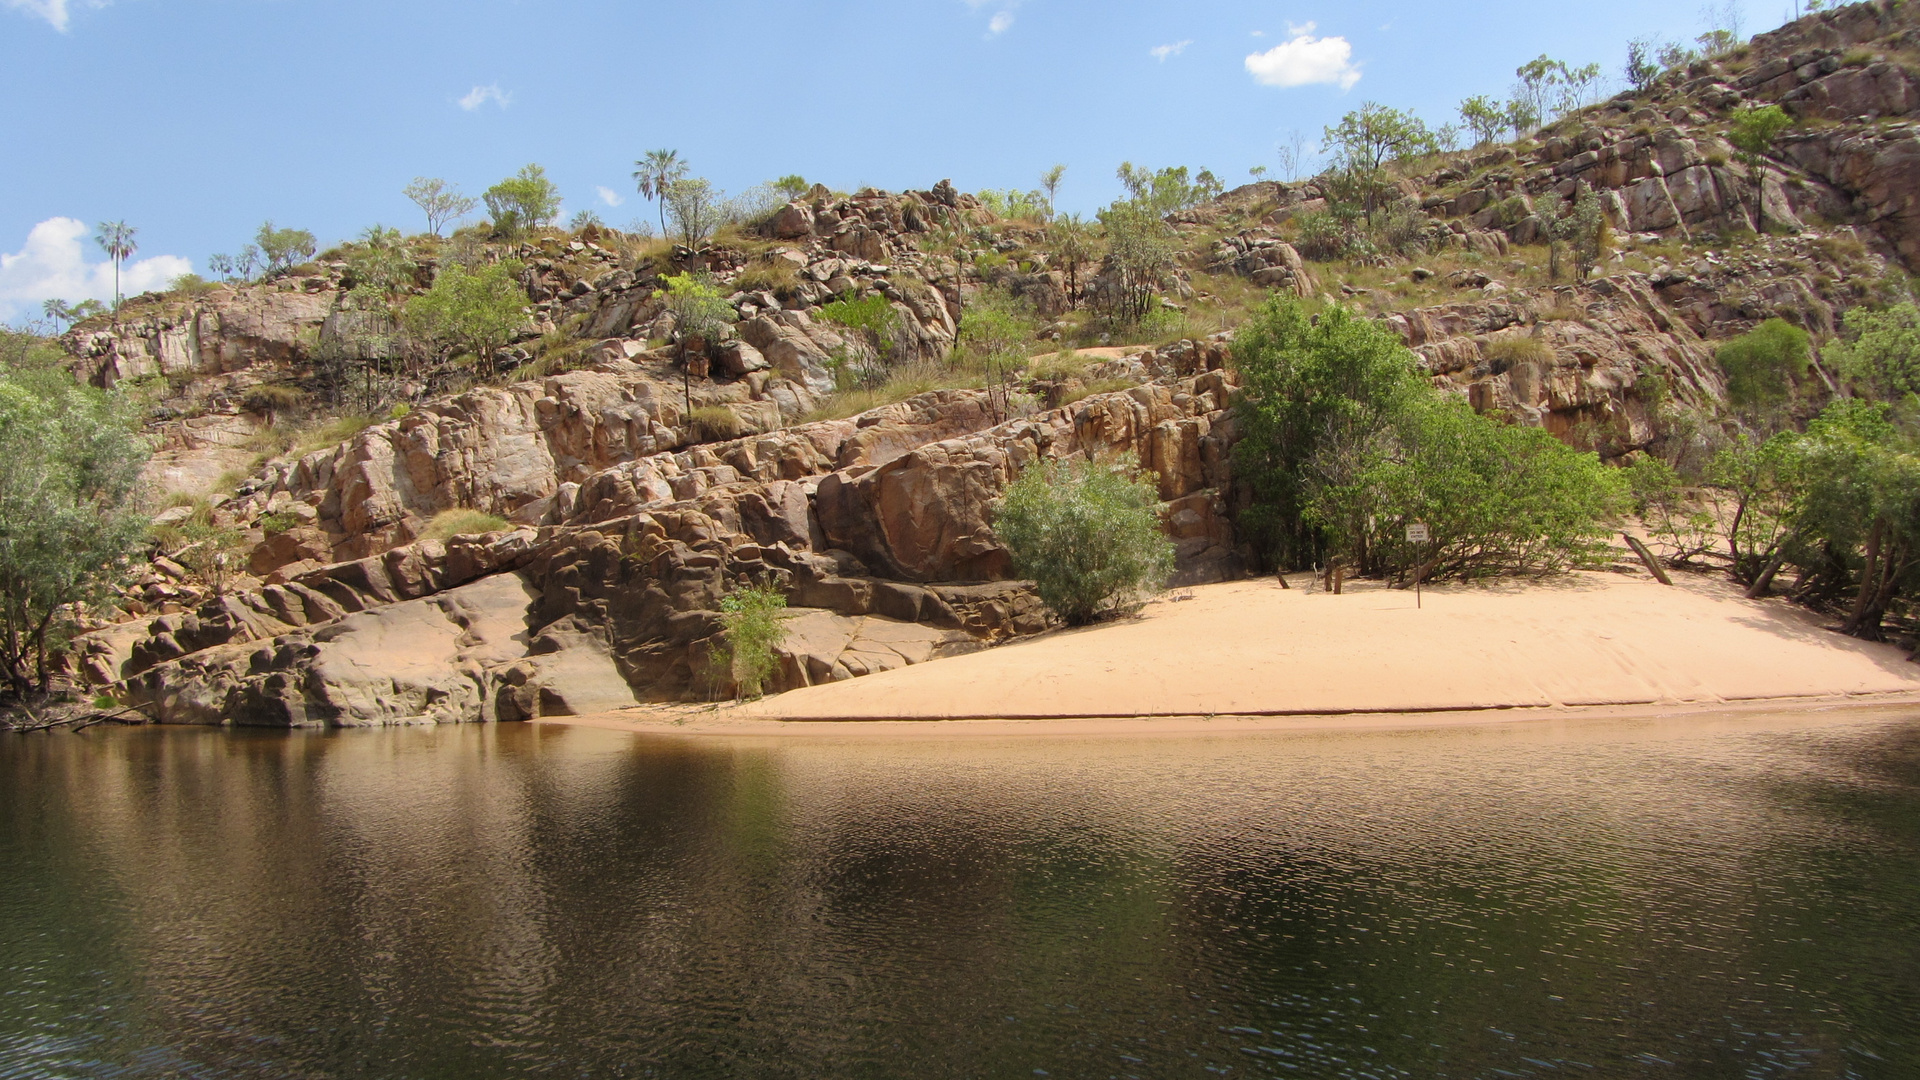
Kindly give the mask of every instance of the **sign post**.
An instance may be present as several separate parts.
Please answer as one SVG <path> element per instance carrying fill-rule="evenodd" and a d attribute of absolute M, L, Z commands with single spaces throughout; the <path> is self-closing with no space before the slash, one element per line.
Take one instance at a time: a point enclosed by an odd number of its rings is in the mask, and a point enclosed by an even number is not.
<path fill-rule="evenodd" d="M 1406 538 L 1408 543 L 1423 545 L 1430 541 L 1430 534 L 1428 526 L 1422 522 L 1409 523 L 1406 529 Z M 1416 604 L 1417 610 L 1423 607 L 1421 588 L 1423 574 L 1421 565 L 1416 565 L 1415 572 Z"/>

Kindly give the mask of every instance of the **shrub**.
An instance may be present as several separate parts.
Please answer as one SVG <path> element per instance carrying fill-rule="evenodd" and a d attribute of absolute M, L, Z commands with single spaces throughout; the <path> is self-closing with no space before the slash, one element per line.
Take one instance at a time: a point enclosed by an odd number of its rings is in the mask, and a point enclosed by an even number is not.
<path fill-rule="evenodd" d="M 711 442 L 736 438 L 746 433 L 748 428 L 736 413 L 724 406 L 704 406 L 692 410 L 687 417 L 690 432 L 696 442 Z"/>
<path fill-rule="evenodd" d="M 897 320 L 897 314 L 885 296 L 875 292 L 863 297 L 846 297 L 821 306 L 817 312 L 818 318 L 869 334 L 878 346 L 884 347 Z"/>
<path fill-rule="evenodd" d="M 278 413 L 298 406 L 306 399 L 305 392 L 296 387 L 283 383 L 266 383 L 250 387 L 242 396 L 242 407 L 249 411 L 266 415 L 270 418 Z"/>
<path fill-rule="evenodd" d="M 776 671 L 775 650 L 787 633 L 782 614 L 787 604 L 786 598 L 775 583 L 769 582 L 736 588 L 721 600 L 721 620 L 725 628 L 726 643 L 716 656 L 731 674 L 738 697 L 749 699 L 761 697 L 766 680 Z"/>
<path fill-rule="evenodd" d="M 1014 573 L 1034 581 L 1041 600 L 1065 622 L 1076 626 L 1124 610 L 1163 585 L 1173 566 L 1173 545 L 1159 530 L 1157 489 L 1149 479 L 1128 479 L 1128 469 L 1120 465 L 1074 461 L 1062 463 L 1040 462 L 1025 469 L 999 502 L 993 529 L 1012 555 Z"/>
<path fill-rule="evenodd" d="M 1090 362 L 1071 350 L 1063 350 L 1056 355 L 1037 359 L 1030 364 L 1027 371 L 1028 377 L 1035 380 L 1060 382 L 1084 377 Z"/>
<path fill-rule="evenodd" d="M 735 312 L 727 302 L 709 273 L 698 272 L 664 277 L 666 308 L 675 315 L 677 331 L 683 336 L 698 337 L 707 342 L 717 341 L 730 324 Z"/>
<path fill-rule="evenodd" d="M 1793 392 L 1795 380 L 1806 375 L 1809 365 L 1809 336 L 1805 331 L 1777 317 L 1762 323 L 1753 330 L 1720 346 L 1715 356 L 1727 379 L 1727 396 L 1730 405 L 1751 420 L 1786 405 Z"/>
<path fill-rule="evenodd" d="M 408 302 L 403 312 L 403 321 L 410 334 L 445 348 L 463 350 L 489 366 L 495 353 L 527 327 L 529 299 L 518 278 L 522 266 L 514 261 L 468 269 L 456 264 L 443 267 L 430 289 Z"/>
<path fill-rule="evenodd" d="M 482 196 L 497 230 L 508 235 L 517 236 L 531 229 L 550 224 L 559 213 L 561 201 L 557 188 L 546 176 L 544 168 L 536 164 L 528 164 L 518 173 L 488 188 Z"/>
<path fill-rule="evenodd" d="M 1842 374 L 1879 400 L 1892 401 L 1920 392 L 1920 308 L 1909 301 L 1881 310 L 1857 307 L 1846 313 L 1843 322 L 1850 341 L 1829 343 L 1824 349 L 1826 357 L 1834 363 Z"/>
<path fill-rule="evenodd" d="M 1349 246 L 1349 230 L 1346 224 L 1330 212 L 1314 212 L 1300 215 L 1295 219 L 1296 233 L 1294 245 L 1302 257 L 1317 261 L 1334 261 L 1346 256 Z"/>
<path fill-rule="evenodd" d="M 260 516 L 256 521 L 257 526 L 265 533 L 270 535 L 288 532 L 299 525 L 299 519 L 292 514 L 280 512 L 268 512 Z"/>
<path fill-rule="evenodd" d="M 1510 369 L 1518 363 L 1550 365 L 1554 358 L 1553 350 L 1539 338 L 1522 335 L 1502 335 L 1489 338 L 1481 350 L 1496 374 Z"/>
<path fill-rule="evenodd" d="M 503 518 L 474 509 L 455 508 L 438 512 L 421 532 L 419 538 L 444 541 L 455 536 L 480 535 L 511 529 L 511 524 Z"/>

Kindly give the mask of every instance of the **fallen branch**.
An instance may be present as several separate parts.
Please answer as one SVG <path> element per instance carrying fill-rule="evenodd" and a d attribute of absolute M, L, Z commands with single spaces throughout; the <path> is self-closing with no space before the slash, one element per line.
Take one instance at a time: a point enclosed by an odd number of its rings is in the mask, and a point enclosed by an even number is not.
<path fill-rule="evenodd" d="M 1623 538 L 1657 581 L 1663 585 L 1673 586 L 1672 580 L 1653 554 L 1640 539 L 1630 534 L 1622 532 Z"/>

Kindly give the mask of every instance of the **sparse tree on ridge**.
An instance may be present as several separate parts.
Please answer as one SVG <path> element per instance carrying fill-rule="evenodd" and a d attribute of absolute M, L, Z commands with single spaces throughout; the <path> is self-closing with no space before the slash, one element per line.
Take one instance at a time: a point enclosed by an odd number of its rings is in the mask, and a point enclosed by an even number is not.
<path fill-rule="evenodd" d="M 403 194 L 421 208 L 427 217 L 429 233 L 439 237 L 442 227 L 472 212 L 478 204 L 474 198 L 466 196 L 440 178 L 417 177 L 403 189 Z"/>
<path fill-rule="evenodd" d="M 117 315 L 121 305 L 120 270 L 121 264 L 132 256 L 138 249 L 135 239 L 138 229 L 121 221 L 98 223 L 95 237 L 96 242 L 112 261 L 114 266 L 115 284 L 114 310 Z"/>
<path fill-rule="evenodd" d="M 547 178 L 544 168 L 537 164 L 528 164 L 517 173 L 487 189 L 482 195 L 497 228 L 512 236 L 550 224 L 559 213 L 561 201 L 557 187 Z"/>
<path fill-rule="evenodd" d="M 1485 146 L 1494 142 L 1508 123 L 1504 108 L 1501 103 L 1485 95 L 1476 95 L 1462 101 L 1457 109 L 1473 138 L 1475 147 Z"/>
<path fill-rule="evenodd" d="M 1360 185 L 1364 212 L 1370 226 L 1386 185 L 1386 169 L 1391 162 L 1429 151 L 1435 146 L 1433 136 L 1422 121 L 1410 113 L 1367 102 L 1358 110 L 1348 113 L 1338 125 L 1325 129 L 1323 144 L 1338 149 L 1340 166 Z"/>
<path fill-rule="evenodd" d="M 1047 213 L 1050 221 L 1055 215 L 1055 202 L 1058 188 L 1063 178 L 1066 168 L 1065 164 L 1056 164 L 1041 174 L 1040 181 L 1042 188 L 1046 193 L 1047 201 Z"/>
<path fill-rule="evenodd" d="M 266 259 L 268 273 L 287 270 L 311 258 L 317 249 L 315 237 L 310 231 L 299 229 L 276 229 L 270 220 L 261 226 L 256 235 L 256 241 L 260 255 Z"/>
<path fill-rule="evenodd" d="M 710 181 L 702 178 L 682 179 L 671 182 L 664 192 L 663 201 L 679 228 L 683 242 L 690 247 L 698 244 L 723 223 L 721 193 L 715 190 Z"/>
<path fill-rule="evenodd" d="M 1735 113 L 1728 138 L 1737 150 L 1739 159 L 1747 166 L 1749 181 L 1754 191 L 1754 226 L 1757 231 L 1764 228 L 1763 182 L 1765 161 L 1779 135 L 1792 126 L 1795 119 L 1778 105 L 1745 106 Z"/>
<path fill-rule="evenodd" d="M 802 176 L 798 174 L 789 174 L 780 177 L 771 183 L 772 188 L 791 201 L 804 197 L 811 189 L 813 185 Z"/>
<path fill-rule="evenodd" d="M 647 152 L 644 158 L 636 162 L 632 176 L 642 197 L 656 202 L 659 208 L 661 235 L 666 235 L 666 217 L 668 197 L 671 188 L 687 176 L 690 168 L 673 149 L 655 149 Z"/>
<path fill-rule="evenodd" d="M 1631 88 L 1637 92 L 1645 92 L 1663 71 L 1656 59 L 1656 45 L 1649 39 L 1642 38 L 1629 42 L 1627 59 L 1623 72 Z"/>

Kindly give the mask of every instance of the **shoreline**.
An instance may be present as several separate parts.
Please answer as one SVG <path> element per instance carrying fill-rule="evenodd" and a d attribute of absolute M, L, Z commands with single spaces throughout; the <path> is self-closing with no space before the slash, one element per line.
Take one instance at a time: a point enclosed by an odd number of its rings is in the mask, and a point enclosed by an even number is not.
<path fill-rule="evenodd" d="M 1454 726 L 1575 717 L 1687 715 L 1712 712 L 1902 706 L 1920 703 L 1920 667 L 1899 648 L 1841 636 L 1783 600 L 1748 600 L 1716 578 L 1677 578 L 1674 587 L 1622 574 L 1582 572 L 1542 581 L 1501 581 L 1427 589 L 1423 603 L 1407 591 L 1363 586 L 1340 596 L 1281 587 L 1270 579 L 1196 587 L 1158 600 L 1134 618 L 1028 638 L 969 654 L 800 689 L 749 703 L 648 705 L 594 716 L 548 717 L 541 721 L 667 733 L 815 735 L 832 732 L 1140 733 Z"/>
<path fill-rule="evenodd" d="M 786 720 L 741 716 L 734 705 L 664 706 L 578 716 L 539 717 L 528 723 L 699 738 L 730 737 L 814 739 L 836 737 L 914 739 L 1037 737 L 1136 737 L 1421 730 L 1584 721 L 1708 720 L 1775 715 L 1785 712 L 1863 716 L 1878 710 L 1920 709 L 1920 691 L 1865 694 L 1757 698 L 1716 703 L 1700 702 L 1322 713 L 1094 716 Z"/>

